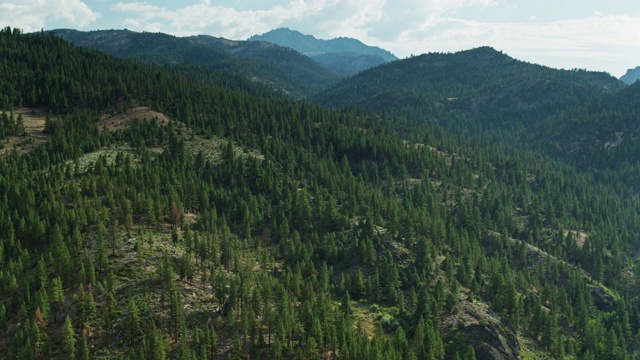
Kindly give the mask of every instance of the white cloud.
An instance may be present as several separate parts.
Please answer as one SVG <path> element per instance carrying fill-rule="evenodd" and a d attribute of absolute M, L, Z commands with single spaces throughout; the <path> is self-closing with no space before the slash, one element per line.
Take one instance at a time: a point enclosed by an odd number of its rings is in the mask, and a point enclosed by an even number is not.
<path fill-rule="evenodd" d="M 120 23 L 124 25 L 140 24 L 132 30 L 157 31 L 166 32 L 181 36 L 199 34 L 204 33 L 236 39 L 243 38 L 255 34 L 256 30 L 268 31 L 286 19 L 290 18 L 303 17 L 305 12 L 314 11 L 325 2 L 316 1 L 306 3 L 302 1 L 293 1 L 288 8 L 278 5 L 266 10 L 244 11 L 238 11 L 232 8 L 212 5 L 210 1 L 205 0 L 195 4 L 172 10 L 145 3 L 118 3 L 113 6 L 112 10 L 125 13 L 127 17 Z"/>
<path fill-rule="evenodd" d="M 455 51 L 484 45 L 488 45 L 504 51 L 514 57 L 555 67 L 571 68 L 575 67 L 593 70 L 609 71 L 617 75 L 624 73 L 627 67 L 632 67 L 639 61 L 638 56 L 640 52 L 640 38 L 633 29 L 640 29 L 640 19 L 627 16 L 604 16 L 596 14 L 587 18 L 541 23 L 492 23 L 468 21 L 452 18 L 441 18 L 436 23 L 415 27 L 402 35 L 395 44 L 400 53 L 439 51 Z M 393 42 L 384 42 L 383 46 L 394 46 Z"/>
<path fill-rule="evenodd" d="M 394 28 L 405 28 L 426 18 L 433 19 L 451 11 L 470 6 L 492 6 L 495 0 L 431 0 L 419 2 L 412 0 L 297 0 L 282 1 L 262 10 L 237 10 L 231 6 L 214 5 L 210 0 L 201 0 L 200 2 L 173 10 L 143 2 L 118 2 L 111 9 L 126 14 L 121 24 L 140 24 L 134 30 L 148 30 L 151 23 L 162 22 L 162 31 L 178 35 L 186 35 L 207 33 L 237 39 L 268 31 L 281 26 L 289 26 L 320 37 L 352 36 L 369 37 L 367 33 L 392 35 L 398 33 Z"/>
<path fill-rule="evenodd" d="M 88 5 L 79 0 L 23 0 L 11 2 L 7 1 L 0 2 L 0 23 L 21 29 L 26 32 L 37 31 L 47 27 L 47 23 L 51 21 L 61 21 L 72 26 L 83 28 L 96 21 L 100 15 L 90 9 Z"/>

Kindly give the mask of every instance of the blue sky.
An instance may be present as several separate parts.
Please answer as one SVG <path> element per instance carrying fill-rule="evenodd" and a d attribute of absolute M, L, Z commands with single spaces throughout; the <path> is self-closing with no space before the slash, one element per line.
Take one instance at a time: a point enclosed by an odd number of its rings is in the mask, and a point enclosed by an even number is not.
<path fill-rule="evenodd" d="M 427 52 L 451 52 L 489 45 L 515 58 L 558 68 L 580 68 L 608 72 L 617 77 L 623 75 L 626 70 L 640 65 L 640 7 L 635 0 L 459 0 L 195 0 L 177 1 L 159 0 L 137 1 L 75 0 L 0 0 L 0 25 L 16 27 L 28 32 L 42 29 L 69 28 L 84 30 L 127 28 L 136 31 L 164 32 L 180 36 L 204 34 L 239 40 L 280 27 L 287 27 L 325 39 L 341 36 L 354 37 L 368 44 L 382 47 L 402 58 Z"/>

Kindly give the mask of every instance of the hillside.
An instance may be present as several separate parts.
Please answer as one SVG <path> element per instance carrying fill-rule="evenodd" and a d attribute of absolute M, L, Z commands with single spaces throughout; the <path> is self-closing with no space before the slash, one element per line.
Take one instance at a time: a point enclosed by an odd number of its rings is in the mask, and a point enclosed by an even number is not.
<path fill-rule="evenodd" d="M 621 82 L 607 74 L 582 71 L 570 71 L 558 70 L 516 60 L 491 48 L 484 47 L 455 53 L 433 53 L 385 64 L 343 81 L 313 98 L 316 103 L 335 107 L 356 105 L 408 116 L 418 122 L 435 122 L 454 132 L 483 137 L 520 146 L 529 147 L 535 145 L 526 143 L 531 127 L 537 122 L 549 116 L 583 104 L 600 96 L 618 90 L 624 86 Z"/>
<path fill-rule="evenodd" d="M 638 170 L 640 166 L 640 143 L 640 120 L 637 116 L 640 112 L 640 84 L 636 83 L 619 91 L 589 103 L 573 111 L 563 113 L 550 117 L 538 125 L 533 133 L 537 136 L 542 147 L 546 147 L 553 156 L 563 159 L 581 169 L 594 172 L 609 182 L 618 182 L 631 190 L 634 195 L 640 192 L 638 184 Z"/>
<path fill-rule="evenodd" d="M 296 52 L 277 46 L 268 46 L 242 41 L 234 41 L 206 36 L 199 36 L 182 38 L 160 33 L 138 33 L 126 30 L 109 30 L 84 32 L 66 29 L 57 29 L 52 32 L 77 45 L 99 50 L 117 57 L 135 60 L 150 64 L 189 65 L 199 65 L 228 74 L 232 74 L 249 81 L 258 82 L 283 91 L 295 97 L 306 97 L 336 82 L 338 78 L 329 71 Z"/>
<path fill-rule="evenodd" d="M 349 77 L 362 71 L 390 61 L 398 60 L 395 56 L 389 52 L 380 48 L 366 45 L 357 39 L 343 37 L 327 40 L 318 39 L 311 35 L 306 35 L 294 30 L 286 28 L 279 28 L 260 35 L 255 35 L 249 38 L 248 41 L 255 41 L 268 42 L 293 49 L 309 57 L 318 63 L 323 65 L 341 77 Z"/>
<path fill-rule="evenodd" d="M 190 40 L 212 46 L 240 58 L 260 60 L 273 66 L 303 83 L 307 83 L 313 87 L 313 91 L 318 91 L 336 83 L 338 79 L 335 74 L 306 57 L 288 48 L 265 42 L 235 41 L 202 35 L 187 38 Z"/>
<path fill-rule="evenodd" d="M 15 114 L 45 114 L 43 133 L 49 137 L 27 151 L 11 151 L 0 158 L 0 350 L 9 358 L 240 359 L 244 358 L 357 359 L 628 359 L 636 354 L 640 325 L 636 259 L 640 221 L 636 201 L 588 174 L 536 154 L 454 135 L 437 126 L 361 109 L 331 110 L 291 99 L 258 97 L 191 80 L 186 76 L 74 46 L 49 33 L 24 34 L 6 27 L 0 34 L 0 59 L 2 98 L 2 136 L 26 136 Z"/>
<path fill-rule="evenodd" d="M 595 173 L 598 178 L 626 189 L 634 196 L 640 191 L 637 185 L 637 140 L 640 135 L 637 128 L 637 114 L 640 109 L 637 85 L 625 87 L 623 83 L 604 73 L 558 70 L 518 61 L 490 48 L 480 48 L 452 54 L 428 54 L 384 65 L 344 81 L 313 98 L 316 103 L 338 107 L 355 105 L 374 109 L 380 112 L 399 114 L 417 122 L 436 123 L 455 133 L 498 142 L 535 151 L 565 161 L 580 170 Z"/>

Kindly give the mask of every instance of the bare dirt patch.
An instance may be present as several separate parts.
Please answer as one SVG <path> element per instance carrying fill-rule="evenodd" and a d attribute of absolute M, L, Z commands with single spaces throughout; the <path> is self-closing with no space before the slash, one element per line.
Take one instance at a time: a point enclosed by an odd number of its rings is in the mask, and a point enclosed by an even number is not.
<path fill-rule="evenodd" d="M 135 119 L 142 121 L 146 120 L 150 120 L 155 118 L 160 125 L 167 125 L 169 122 L 169 118 L 165 115 L 159 112 L 151 110 L 150 108 L 143 106 L 138 106 L 116 115 L 105 114 L 101 117 L 97 124 L 99 130 L 103 131 L 106 127 L 107 131 L 114 132 L 119 130 L 123 130 L 131 126 Z"/>
<path fill-rule="evenodd" d="M 581 248 L 583 247 L 587 237 L 587 233 L 582 231 L 572 230 L 564 230 L 564 236 L 567 237 L 569 233 L 572 233 L 573 237 L 575 240 L 577 245 Z"/>
<path fill-rule="evenodd" d="M 5 139 L 0 141 L 2 148 L 0 148 L 0 156 L 8 154 L 15 149 L 20 154 L 28 152 L 49 140 L 49 136 L 43 132 L 45 127 L 46 110 L 41 108 L 22 108 L 13 111 L 15 116 L 22 115 L 25 131 L 25 135 L 15 136 L 9 136 Z"/>

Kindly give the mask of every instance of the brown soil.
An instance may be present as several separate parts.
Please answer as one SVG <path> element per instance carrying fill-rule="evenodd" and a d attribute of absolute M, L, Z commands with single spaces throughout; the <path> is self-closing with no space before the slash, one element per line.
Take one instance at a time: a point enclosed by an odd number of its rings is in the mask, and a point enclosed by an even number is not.
<path fill-rule="evenodd" d="M 25 129 L 26 135 L 14 136 L 10 136 L 0 141 L 3 146 L 0 150 L 0 156 L 8 154 L 15 149 L 20 154 L 28 152 L 49 140 L 49 136 L 43 133 L 45 125 L 46 112 L 45 109 L 37 108 L 22 108 L 13 111 L 16 117 L 20 114 L 22 115 Z"/>
<path fill-rule="evenodd" d="M 580 231 L 568 230 L 564 230 L 564 237 L 568 236 L 569 232 L 571 232 L 578 246 L 578 247 L 582 248 L 586 240 L 587 236 L 586 232 Z"/>
<path fill-rule="evenodd" d="M 114 132 L 128 128 L 133 123 L 134 119 L 145 120 L 149 120 L 156 118 L 158 123 L 161 125 L 167 125 L 169 122 L 169 118 L 160 112 L 154 111 L 144 106 L 138 106 L 121 113 L 113 116 L 108 114 L 102 116 L 97 124 L 99 130 L 102 131 L 106 127 L 107 131 Z"/>

